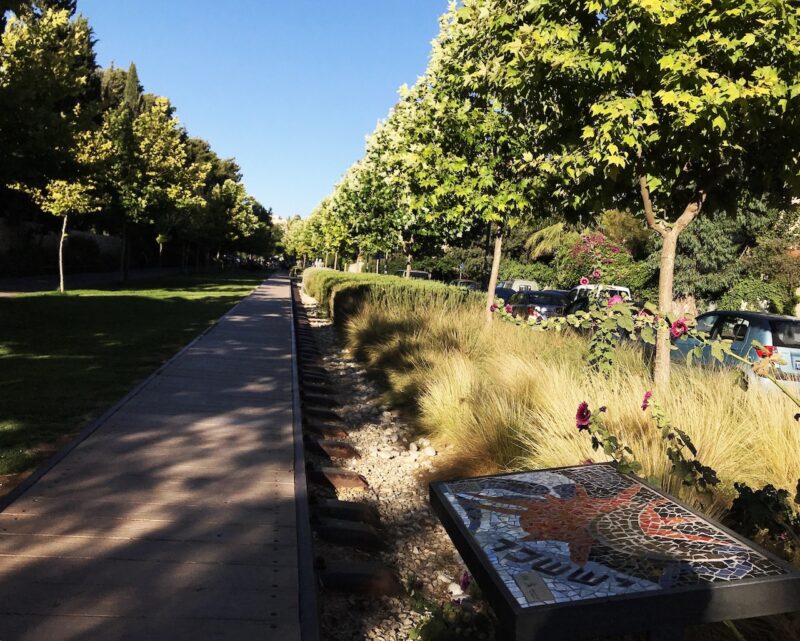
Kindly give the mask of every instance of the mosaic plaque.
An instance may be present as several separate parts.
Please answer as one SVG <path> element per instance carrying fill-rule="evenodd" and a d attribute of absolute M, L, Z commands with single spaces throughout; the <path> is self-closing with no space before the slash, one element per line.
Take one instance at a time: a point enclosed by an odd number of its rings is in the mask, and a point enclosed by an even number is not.
<path fill-rule="evenodd" d="M 632 476 L 619 474 L 611 465 L 599 464 L 435 483 L 430 490 L 435 507 L 466 561 L 465 546 L 470 549 L 504 595 L 514 600 L 515 610 L 531 611 L 548 606 L 589 603 L 616 597 L 656 596 L 676 592 L 706 592 L 720 586 L 759 580 L 799 578 L 791 567 Z"/>

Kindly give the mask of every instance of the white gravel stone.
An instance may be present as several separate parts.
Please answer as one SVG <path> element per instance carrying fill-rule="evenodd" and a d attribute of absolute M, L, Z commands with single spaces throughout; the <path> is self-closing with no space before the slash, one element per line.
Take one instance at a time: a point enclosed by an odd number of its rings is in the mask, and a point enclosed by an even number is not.
<path fill-rule="evenodd" d="M 465 595 L 451 592 L 455 577 L 462 576 L 464 566 L 446 533 L 433 513 L 428 502 L 427 477 L 421 474 L 433 472 L 436 451 L 426 437 L 415 441 L 414 431 L 392 410 L 380 401 L 381 395 L 359 365 L 352 360 L 349 350 L 339 350 L 332 327 L 327 320 L 312 321 L 317 342 L 325 355 L 332 385 L 342 406 L 340 413 L 350 428 L 347 441 L 360 451 L 363 458 L 337 462 L 341 467 L 361 473 L 370 483 L 369 491 L 339 490 L 337 498 L 371 504 L 379 511 L 389 550 L 372 556 L 345 548 L 316 543 L 315 553 L 340 560 L 377 559 L 394 569 L 404 582 L 412 578 L 421 583 L 423 596 L 432 603 L 467 600 Z M 407 640 L 413 628 L 425 619 L 414 611 L 410 599 L 372 598 L 332 593 L 321 591 L 320 596 L 322 615 L 322 641 Z M 316 302 L 304 295 L 303 302 L 311 318 L 315 316 Z"/>

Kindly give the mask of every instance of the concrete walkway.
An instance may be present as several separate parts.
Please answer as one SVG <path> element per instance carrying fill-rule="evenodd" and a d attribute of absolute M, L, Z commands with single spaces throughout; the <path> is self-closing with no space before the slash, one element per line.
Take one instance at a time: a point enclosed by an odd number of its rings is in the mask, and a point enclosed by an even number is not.
<path fill-rule="evenodd" d="M 208 332 L 182 352 L 100 424 L 98 428 L 0 514 L 0 641 L 201 641 L 300 640 L 297 531 L 295 503 L 290 291 L 287 278 L 276 277 L 265 283 Z"/>

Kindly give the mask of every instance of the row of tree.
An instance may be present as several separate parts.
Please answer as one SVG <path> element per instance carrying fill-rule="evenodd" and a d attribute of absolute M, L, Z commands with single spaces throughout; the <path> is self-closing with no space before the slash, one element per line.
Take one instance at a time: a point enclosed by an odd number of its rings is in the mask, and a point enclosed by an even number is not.
<path fill-rule="evenodd" d="M 28 0 L 0 4 L 1 34 L 0 95 L 0 186 L 7 215 L 12 209 L 30 212 L 39 210 L 61 218 L 59 261 L 63 291 L 63 248 L 68 226 L 73 218 L 93 213 L 93 227 L 120 236 L 120 267 L 123 280 L 127 277 L 132 243 L 149 242 L 158 247 L 159 258 L 166 243 L 182 246 L 184 265 L 191 247 L 207 257 L 231 250 L 267 256 L 275 248 L 270 213 L 246 192 L 237 162 L 219 157 L 205 140 L 190 137 L 177 119 L 169 99 L 144 92 L 134 64 L 127 71 L 113 67 L 101 71 L 96 64 L 92 31 L 85 18 L 76 15 L 75 0 Z"/>
<path fill-rule="evenodd" d="M 368 140 L 365 156 L 353 166 L 288 243 L 308 252 L 384 252 L 402 250 L 409 262 L 425 241 L 447 246 L 491 225 L 494 249 L 489 298 L 496 282 L 504 236 L 517 225 L 543 219 L 557 226 L 592 221 L 608 210 L 632 211 L 653 234 L 658 252 L 658 305 L 664 315 L 672 309 L 677 240 L 699 215 L 739 214 L 744 203 L 758 202 L 791 228 L 798 217 L 792 200 L 798 185 L 800 141 L 800 6 L 787 0 L 722 0 L 711 5 L 695 0 L 575 0 L 522 2 L 518 0 L 464 0 L 453 5 L 444 17 L 425 73 L 412 88 L 403 88 L 399 102 Z M 655 365 L 655 382 L 666 383 L 669 375 L 669 336 L 660 332 Z"/>

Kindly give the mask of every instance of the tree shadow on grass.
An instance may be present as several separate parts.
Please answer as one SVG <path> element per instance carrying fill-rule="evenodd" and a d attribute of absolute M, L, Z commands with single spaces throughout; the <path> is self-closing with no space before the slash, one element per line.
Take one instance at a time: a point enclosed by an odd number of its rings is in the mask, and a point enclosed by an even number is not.
<path fill-rule="evenodd" d="M 30 296 L 0 300 L 0 475 L 22 471 L 44 456 L 42 445 L 77 431 L 228 310 L 242 296 L 231 294 L 195 299 L 173 296 L 161 298 L 138 296 Z"/>

